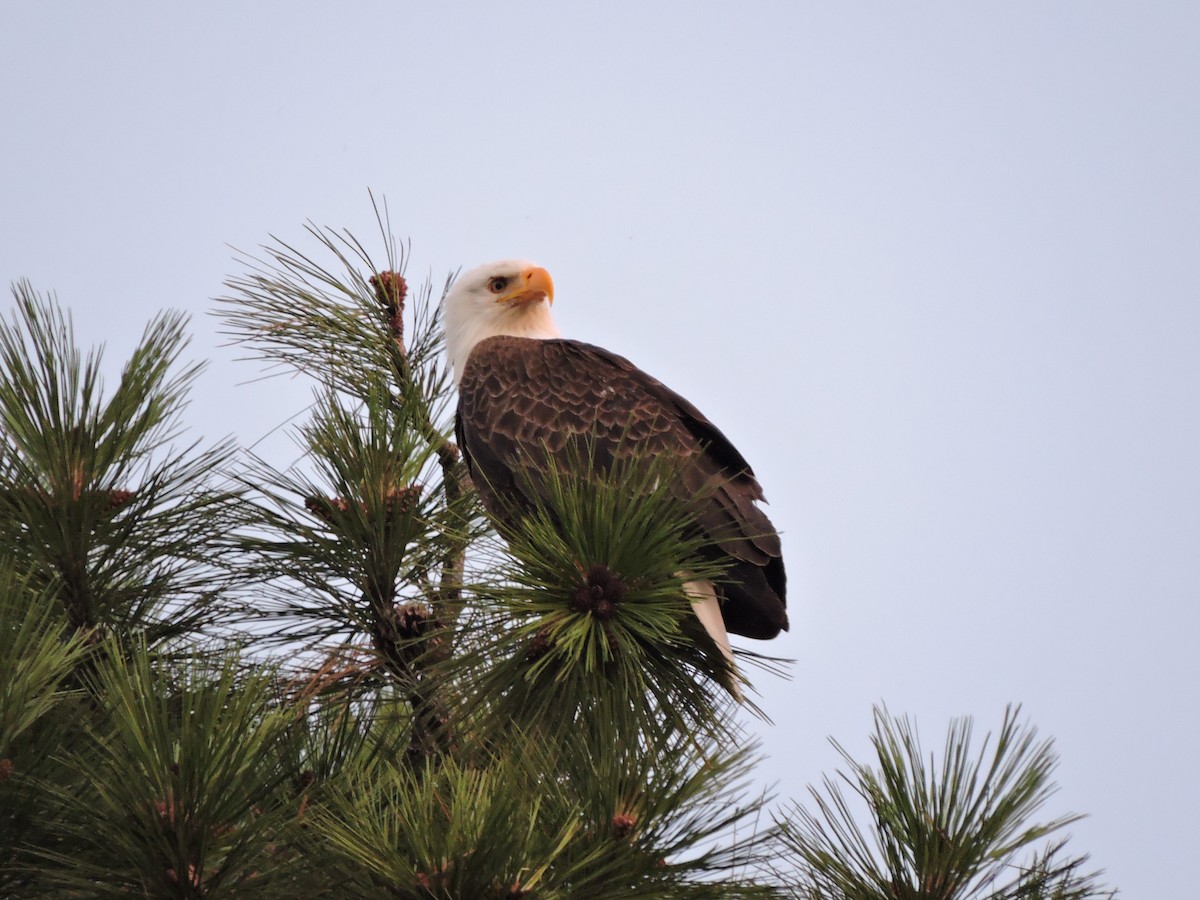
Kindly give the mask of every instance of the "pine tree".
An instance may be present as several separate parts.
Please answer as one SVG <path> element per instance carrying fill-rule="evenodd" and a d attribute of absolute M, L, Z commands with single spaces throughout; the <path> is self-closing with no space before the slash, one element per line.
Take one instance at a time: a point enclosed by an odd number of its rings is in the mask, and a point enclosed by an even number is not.
<path fill-rule="evenodd" d="M 378 207 L 383 249 L 378 263 L 352 234 L 309 226 L 312 253 L 275 241 L 229 282 L 221 313 L 228 335 L 254 358 L 312 380 L 314 401 L 295 433 L 301 455 L 289 466 L 220 444 L 184 443 L 179 418 L 199 366 L 180 364 L 185 322 L 178 314 L 156 317 L 107 396 L 99 351 L 83 354 L 58 303 L 18 283 L 14 316 L 0 326 L 0 666 L 0 896 L 535 898 L 680 897 L 1097 897 L 1105 894 L 1059 836 L 1071 819 L 1030 820 L 1052 789 L 1053 752 L 1007 714 L 991 757 L 972 759 L 969 724 L 952 727 L 940 769 L 928 769 L 909 723 L 876 711 L 878 771 L 852 762 L 844 780 L 867 804 L 864 826 L 833 780 L 813 796 L 817 811 L 775 803 L 755 781 L 758 745 L 733 719 L 727 668 L 691 612 L 677 572 L 710 575 L 686 516 L 664 487 L 672 473 L 652 459 L 598 475 L 584 460 L 550 473 L 546 501 L 501 537 L 487 524 L 452 436 L 449 388 L 433 286 L 409 289 L 403 253 Z"/>

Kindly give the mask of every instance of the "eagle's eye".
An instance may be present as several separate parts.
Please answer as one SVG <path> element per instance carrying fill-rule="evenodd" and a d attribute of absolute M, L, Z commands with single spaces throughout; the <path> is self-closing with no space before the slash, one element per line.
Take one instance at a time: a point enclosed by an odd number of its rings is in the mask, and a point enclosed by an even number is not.
<path fill-rule="evenodd" d="M 510 279 L 503 276 L 497 276 L 492 278 L 488 282 L 488 287 L 490 291 L 497 294 L 502 292 L 507 286 Z"/>

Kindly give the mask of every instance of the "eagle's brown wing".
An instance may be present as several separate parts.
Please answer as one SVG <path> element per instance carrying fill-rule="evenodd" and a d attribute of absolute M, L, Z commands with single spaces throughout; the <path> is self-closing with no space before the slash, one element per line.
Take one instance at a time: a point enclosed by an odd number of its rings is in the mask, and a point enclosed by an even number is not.
<path fill-rule="evenodd" d="M 614 458 L 639 453 L 674 456 L 679 462 L 678 496 L 703 498 L 696 515 L 713 544 L 712 553 L 732 563 L 727 575 L 717 587 L 727 631 L 754 638 L 771 638 L 787 627 L 786 580 L 778 533 L 755 502 L 763 499 L 763 492 L 746 460 L 695 406 L 623 358 L 596 346 L 575 341 L 495 337 L 479 342 L 472 351 L 460 381 L 456 429 L 458 439 L 489 513 L 496 517 L 523 504 L 529 481 L 519 476 L 547 453 L 562 453 L 571 442 L 586 436 L 598 467 L 608 466 Z"/>

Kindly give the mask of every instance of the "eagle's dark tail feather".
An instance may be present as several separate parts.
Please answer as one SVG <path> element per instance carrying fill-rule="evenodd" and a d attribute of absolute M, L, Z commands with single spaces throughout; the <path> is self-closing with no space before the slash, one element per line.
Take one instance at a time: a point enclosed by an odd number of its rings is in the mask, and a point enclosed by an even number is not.
<path fill-rule="evenodd" d="M 716 587 L 722 601 L 721 607 L 727 631 L 754 639 L 772 639 L 789 627 L 785 604 L 786 590 L 786 576 L 782 559 L 773 556 L 764 567 L 751 562 L 737 561 L 728 569 L 724 577 L 717 581 Z"/>

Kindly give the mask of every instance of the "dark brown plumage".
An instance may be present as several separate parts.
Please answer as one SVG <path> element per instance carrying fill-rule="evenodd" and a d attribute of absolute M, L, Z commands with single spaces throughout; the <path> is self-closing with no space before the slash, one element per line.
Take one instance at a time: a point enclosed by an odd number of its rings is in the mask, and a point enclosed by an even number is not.
<path fill-rule="evenodd" d="M 715 585 L 727 631 L 749 637 L 768 640 L 787 628 L 786 579 L 778 533 L 756 504 L 764 495 L 747 461 L 696 407 L 625 359 L 596 346 L 572 340 L 493 336 L 474 344 L 461 374 L 456 426 L 457 437 L 489 514 L 503 519 L 507 510 L 522 506 L 529 483 L 523 472 L 546 452 L 562 454 L 570 442 L 589 437 L 597 466 L 608 466 L 618 454 L 672 455 L 679 463 L 678 497 L 702 499 L 696 518 L 712 542 L 711 554 L 733 562 L 725 578 Z"/>

